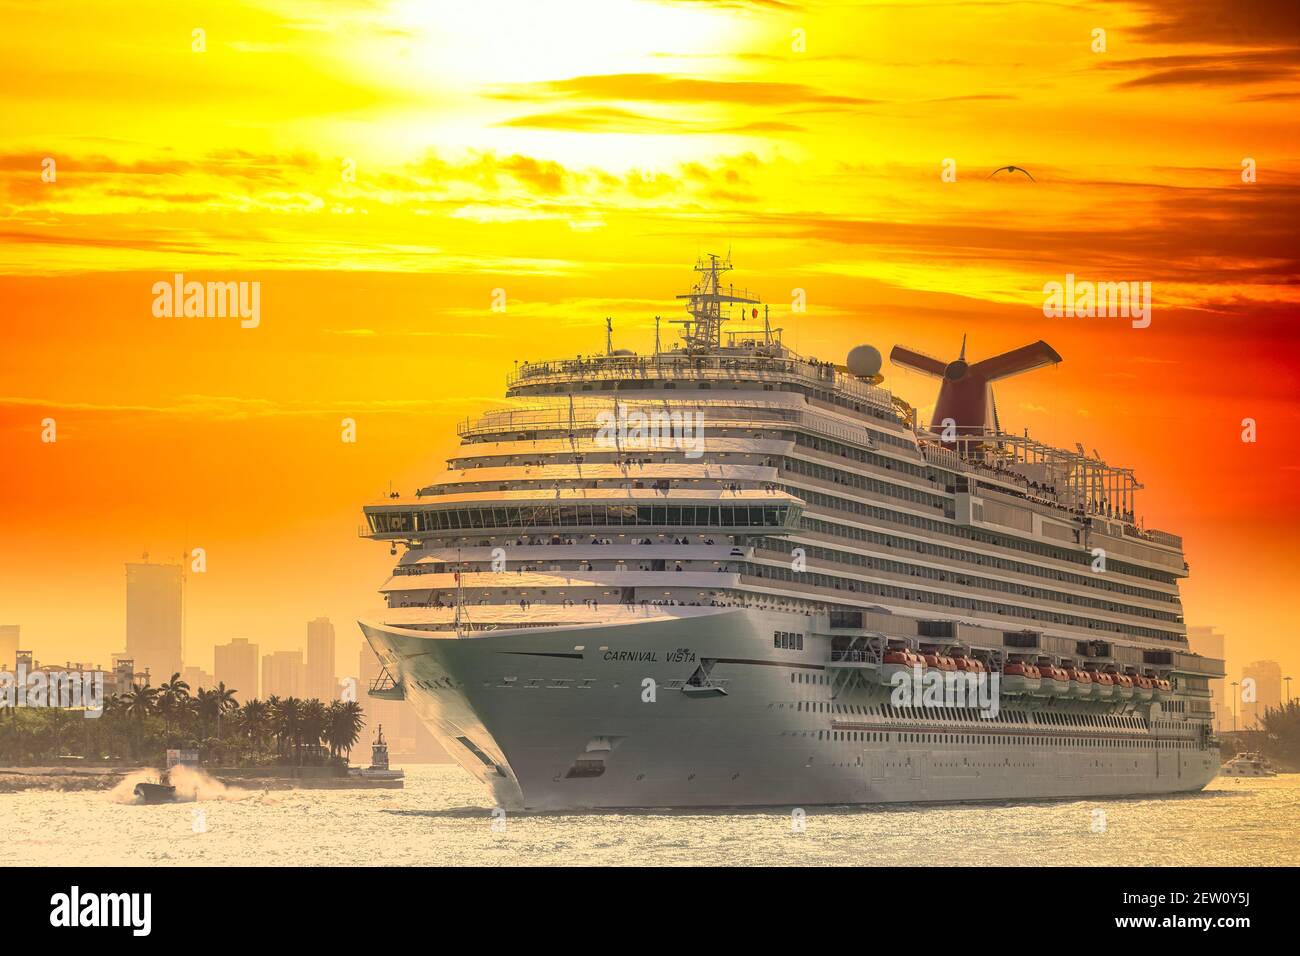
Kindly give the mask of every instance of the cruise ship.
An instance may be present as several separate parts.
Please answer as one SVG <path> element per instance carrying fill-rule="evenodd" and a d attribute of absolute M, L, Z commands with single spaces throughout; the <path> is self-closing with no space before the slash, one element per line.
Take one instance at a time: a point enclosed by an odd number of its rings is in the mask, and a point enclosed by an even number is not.
<path fill-rule="evenodd" d="M 883 386 L 883 355 L 872 345 L 857 346 L 839 363 L 802 357 L 786 345 L 758 297 L 727 282 L 730 259 L 711 255 L 698 260 L 675 344 L 644 354 L 613 348 L 608 321 L 604 354 L 518 364 L 508 377 L 507 406 L 463 422 L 445 473 L 410 497 L 393 495 L 365 507 L 362 536 L 387 542 L 396 563 L 381 590 L 383 605 L 358 623 L 384 668 L 370 695 L 409 702 L 459 765 L 487 785 L 500 808 L 549 811 L 594 808 L 725 807 L 1077 798 L 1197 791 L 1219 771 L 1219 743 L 1212 734 L 1209 680 L 1223 677 L 1223 664 L 1189 651 L 1178 586 L 1188 572 L 1179 536 L 1145 527 L 1136 510 L 1136 475 L 1084 450 L 1057 448 L 1001 428 L 992 383 L 1062 361 L 1041 341 L 998 356 L 944 361 L 899 345 L 889 353 L 892 365 L 939 380 L 932 422 Z"/>

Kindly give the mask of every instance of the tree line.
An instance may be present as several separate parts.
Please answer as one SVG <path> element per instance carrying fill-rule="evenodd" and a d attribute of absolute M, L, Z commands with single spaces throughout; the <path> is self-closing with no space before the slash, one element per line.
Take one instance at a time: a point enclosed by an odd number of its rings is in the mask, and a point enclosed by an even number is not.
<path fill-rule="evenodd" d="M 204 764 L 221 766 L 298 765 L 345 763 L 365 724 L 363 708 L 355 701 L 271 697 L 238 702 L 236 689 L 219 682 L 215 688 L 194 691 L 177 673 L 160 686 L 137 685 L 125 693 L 105 698 L 102 717 L 87 720 L 81 711 L 53 708 L 10 708 L 7 716 L 0 710 L 0 761 L 13 764 L 33 764 L 65 756 L 78 756 L 90 759 L 128 759 L 143 763 L 162 763 L 168 749 L 196 749 Z"/>

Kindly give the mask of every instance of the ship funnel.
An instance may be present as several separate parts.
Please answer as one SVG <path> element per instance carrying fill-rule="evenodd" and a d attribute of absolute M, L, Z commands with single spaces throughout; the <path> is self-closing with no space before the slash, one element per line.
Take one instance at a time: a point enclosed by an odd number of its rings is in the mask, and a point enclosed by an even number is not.
<path fill-rule="evenodd" d="M 894 364 L 943 379 L 931 424 L 931 431 L 942 434 L 949 419 L 954 426 L 958 437 L 979 436 L 997 429 L 995 405 L 991 386 L 993 382 L 1060 362 L 1062 357 L 1043 340 L 971 364 L 966 359 L 966 344 L 964 336 L 960 357 L 950 362 L 944 362 L 923 353 L 900 346 L 893 348 L 890 358 Z"/>

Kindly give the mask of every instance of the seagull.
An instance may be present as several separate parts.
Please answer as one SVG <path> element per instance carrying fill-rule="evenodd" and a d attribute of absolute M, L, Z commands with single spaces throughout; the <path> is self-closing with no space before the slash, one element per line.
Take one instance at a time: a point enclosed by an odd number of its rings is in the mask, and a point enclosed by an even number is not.
<path fill-rule="evenodd" d="M 994 170 L 986 179 L 991 178 L 998 172 L 1004 171 L 1004 170 L 1012 173 L 1019 172 L 1024 174 L 1032 181 L 1037 182 L 1031 174 L 1023 168 L 1012 165 L 1008 165 Z"/>

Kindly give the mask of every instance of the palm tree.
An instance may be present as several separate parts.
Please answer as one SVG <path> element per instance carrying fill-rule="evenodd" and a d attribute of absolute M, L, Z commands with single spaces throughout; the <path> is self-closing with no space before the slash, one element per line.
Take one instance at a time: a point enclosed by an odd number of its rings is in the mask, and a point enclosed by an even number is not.
<path fill-rule="evenodd" d="M 179 672 L 174 672 L 170 679 L 162 684 L 159 689 L 158 709 L 164 718 L 169 733 L 171 729 L 171 719 L 182 707 L 182 699 L 188 697 L 190 689 L 188 683 L 181 679 Z"/>
<path fill-rule="evenodd" d="M 209 722 L 217 718 L 219 712 L 216 692 L 207 690 L 200 687 L 196 695 L 197 709 L 197 714 L 202 723 L 202 735 L 205 739 L 209 736 L 208 732 Z"/>
<path fill-rule="evenodd" d="M 159 690 L 146 684 L 144 685 L 135 685 L 123 697 L 126 712 L 135 719 L 142 720 L 156 711 Z"/>
<path fill-rule="evenodd" d="M 130 691 L 123 695 L 123 705 L 125 714 L 129 716 L 134 727 L 132 752 L 138 752 L 143 735 L 144 720 L 156 709 L 158 693 L 157 688 L 146 685 L 134 685 Z"/>
<path fill-rule="evenodd" d="M 330 746 L 331 756 L 338 756 L 341 751 L 346 751 L 349 757 L 351 749 L 356 743 L 364 724 L 363 709 L 357 701 L 333 701 L 327 709 L 326 738 Z"/>
<path fill-rule="evenodd" d="M 301 701 L 292 696 L 282 700 L 275 701 L 275 724 L 277 736 L 282 744 L 288 741 L 293 741 L 295 745 L 295 755 L 300 744 L 301 724 Z"/>
<path fill-rule="evenodd" d="M 213 692 L 217 721 L 217 737 L 221 738 L 221 720 L 222 716 L 238 708 L 238 703 L 234 695 L 236 690 L 227 688 L 221 681 Z"/>
<path fill-rule="evenodd" d="M 299 755 L 299 760 L 301 764 L 301 747 L 304 742 L 313 747 L 318 747 L 327 727 L 327 718 L 325 705 L 319 699 L 310 699 L 302 701 L 301 710 L 301 731 L 298 743 Z"/>
<path fill-rule="evenodd" d="M 253 699 L 245 703 L 241 709 L 239 717 L 242 731 L 256 748 L 260 748 L 267 729 L 270 724 L 271 712 L 267 703 L 257 699 Z"/>

